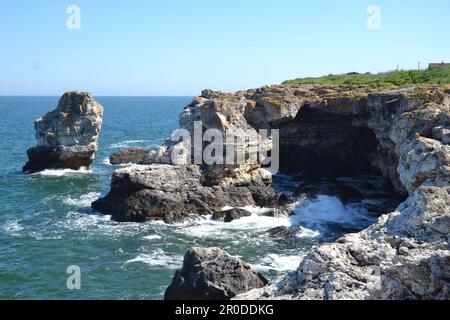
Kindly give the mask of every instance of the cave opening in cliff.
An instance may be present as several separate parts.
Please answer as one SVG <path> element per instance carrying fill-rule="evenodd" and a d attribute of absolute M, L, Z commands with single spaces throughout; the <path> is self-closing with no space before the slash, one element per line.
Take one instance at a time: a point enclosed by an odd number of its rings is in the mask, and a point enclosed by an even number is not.
<path fill-rule="evenodd" d="M 299 112 L 294 120 L 280 126 L 280 168 L 282 172 L 300 174 L 306 179 L 328 178 L 369 174 L 378 175 L 382 174 L 377 165 L 382 157 L 382 149 L 375 135 L 362 118 L 357 118 L 351 114 L 345 114 L 329 112 L 305 105 Z"/>
<path fill-rule="evenodd" d="M 375 217 L 393 211 L 405 198 L 405 194 L 401 191 L 403 187 L 397 173 L 398 160 L 395 154 L 382 147 L 375 134 L 369 127 L 365 118 L 351 113 L 335 112 L 305 105 L 298 113 L 294 119 L 279 126 L 280 140 L 280 171 L 285 174 L 274 180 L 275 189 L 282 191 L 284 187 L 283 180 L 286 175 L 295 182 L 289 190 L 298 199 L 310 198 L 320 200 L 322 196 L 337 198 L 349 212 L 353 212 L 351 205 L 360 206 L 361 210 L 368 213 L 368 217 Z M 329 208 L 323 208 L 319 210 L 328 212 L 332 219 L 337 210 L 333 205 Z M 339 236 L 349 232 L 359 231 L 361 226 L 368 227 L 363 224 L 354 230 L 336 229 Z M 334 202 L 328 198 L 322 198 L 324 207 L 330 206 L 327 201 Z M 332 222 L 329 228 L 334 228 Z"/>

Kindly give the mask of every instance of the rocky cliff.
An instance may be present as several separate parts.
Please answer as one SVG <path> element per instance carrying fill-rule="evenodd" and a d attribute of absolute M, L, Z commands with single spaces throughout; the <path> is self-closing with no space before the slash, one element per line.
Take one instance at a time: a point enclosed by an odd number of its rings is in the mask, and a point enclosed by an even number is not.
<path fill-rule="evenodd" d="M 49 112 L 44 116 L 35 121 L 35 126 L 37 146 L 29 149 L 27 153 L 29 160 L 23 168 L 23 172 L 32 173 L 47 169 L 61 169 L 65 168 L 78 170 L 82 167 L 89 167 L 95 157 L 95 153 L 98 149 L 98 137 L 102 125 L 103 107 L 97 102 L 94 99 L 90 93 L 80 92 L 66 92 L 61 98 L 56 109 Z"/>
<path fill-rule="evenodd" d="M 449 90 L 432 87 L 411 87 L 385 91 L 375 86 L 311 86 L 287 86 L 279 85 L 229 94 L 207 90 L 186 107 L 180 118 L 180 127 L 193 133 L 195 121 L 202 121 L 202 129 L 237 130 L 241 128 L 254 131 L 259 140 L 259 129 L 280 129 L 280 170 L 297 174 L 304 180 L 367 173 L 381 174 L 394 192 L 407 200 L 391 213 L 386 207 L 377 223 L 366 230 L 345 236 L 334 243 L 318 246 L 302 261 L 297 272 L 274 284 L 240 295 L 239 299 L 378 299 L 425 298 L 448 299 L 450 290 L 450 255 L 448 242 L 450 234 L 450 127 Z M 94 209 L 111 214 L 119 221 L 142 221 L 155 218 L 172 221 L 194 214 L 209 214 L 224 205 L 237 207 L 249 204 L 277 206 L 290 200 L 271 189 L 271 176 L 260 163 L 245 163 L 241 165 L 188 165 L 191 159 L 190 146 L 184 142 L 167 141 L 160 149 L 150 152 L 142 163 L 147 165 L 117 170 L 114 174 L 109 195 L 93 204 Z M 178 157 L 170 157 L 174 150 L 180 151 Z"/>
<path fill-rule="evenodd" d="M 450 299 L 450 253 L 449 248 L 450 226 L 450 124 L 449 93 L 439 89 L 418 87 L 384 92 L 373 92 L 355 97 L 346 96 L 336 99 L 322 99 L 308 106 L 307 113 L 313 114 L 313 126 L 323 130 L 313 132 L 292 124 L 287 124 L 288 131 L 284 135 L 290 138 L 287 143 L 303 150 L 309 147 L 319 163 L 333 153 L 339 163 L 333 170 L 349 170 L 341 162 L 349 155 L 358 162 L 354 164 L 357 169 L 374 168 L 391 181 L 398 193 L 408 194 L 408 199 L 393 212 L 382 216 L 376 224 L 361 232 L 345 236 L 334 243 L 321 245 L 312 250 L 301 263 L 297 271 L 266 288 L 252 291 L 237 297 L 237 299 Z M 314 120 L 334 118 L 340 116 L 348 130 L 331 120 L 318 123 Z M 301 109 L 297 121 L 306 124 L 311 130 L 311 120 L 301 116 Z M 295 161 L 288 160 L 286 165 L 295 167 Z M 352 134 L 353 130 L 364 130 L 358 134 Z M 318 135 L 322 139 L 314 141 Z M 300 132 L 304 135 L 291 134 Z"/>

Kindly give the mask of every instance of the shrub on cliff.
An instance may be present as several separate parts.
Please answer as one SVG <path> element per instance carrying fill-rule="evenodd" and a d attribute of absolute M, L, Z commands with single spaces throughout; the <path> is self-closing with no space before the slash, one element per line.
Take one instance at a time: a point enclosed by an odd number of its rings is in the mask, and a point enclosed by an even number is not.
<path fill-rule="evenodd" d="M 421 84 L 434 85 L 443 85 L 450 84 L 450 67 L 445 68 L 438 68 L 430 70 L 420 70 L 399 71 L 375 74 L 368 73 L 362 74 L 352 73 L 340 75 L 330 75 L 316 78 L 312 77 L 304 78 L 300 78 L 283 82 L 283 84 L 293 85 L 302 84 L 348 84 L 352 85 L 369 84 L 374 84 L 390 86 L 391 85 L 400 86 Z"/>

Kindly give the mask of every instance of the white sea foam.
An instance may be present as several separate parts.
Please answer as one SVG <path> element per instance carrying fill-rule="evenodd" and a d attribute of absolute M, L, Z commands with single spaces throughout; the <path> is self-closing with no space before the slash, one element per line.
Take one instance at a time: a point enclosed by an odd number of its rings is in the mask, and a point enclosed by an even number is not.
<path fill-rule="evenodd" d="M 129 237 L 137 239 L 141 239 L 145 236 L 155 232 L 155 228 L 162 227 L 168 228 L 171 227 L 163 224 L 165 223 L 159 224 L 151 222 L 141 223 L 127 222 L 121 223 L 111 220 L 111 215 L 93 214 L 88 214 L 76 211 L 71 211 L 67 213 L 66 218 L 56 223 L 58 229 L 82 232 L 86 238 L 94 238 L 102 236 L 105 236 L 113 239 L 125 237 Z"/>
<path fill-rule="evenodd" d="M 286 255 L 278 254 L 272 253 L 274 254 L 269 254 L 260 260 L 260 262 L 256 264 L 251 264 L 253 268 L 259 271 L 268 271 L 273 270 L 279 272 L 284 272 L 293 271 L 298 268 L 301 261 L 304 258 L 305 254 L 293 255 Z"/>
<path fill-rule="evenodd" d="M 141 144 L 145 142 L 145 140 L 125 140 L 127 141 L 118 142 L 120 143 L 115 143 L 110 145 L 111 148 L 125 148 L 129 147 L 136 146 L 136 144 Z"/>
<path fill-rule="evenodd" d="M 6 233 L 13 235 L 17 235 L 21 230 L 22 232 L 23 228 L 20 224 L 18 220 L 13 220 L 6 222 L 2 227 L 2 228 Z"/>
<path fill-rule="evenodd" d="M 194 223 L 178 225 L 180 227 L 172 230 L 177 233 L 187 234 L 192 237 L 198 238 L 221 239 L 228 239 L 232 241 L 235 237 L 235 232 L 244 232 L 247 234 L 266 231 L 271 228 L 279 226 L 284 226 L 288 227 L 292 225 L 288 217 L 279 217 L 261 216 L 256 213 L 267 212 L 267 209 L 254 207 L 246 207 L 246 209 L 253 213 L 251 216 L 241 218 L 228 223 L 212 220 L 210 216 L 204 220 L 200 220 Z"/>
<path fill-rule="evenodd" d="M 35 240 L 41 241 L 44 240 L 59 240 L 64 238 L 64 236 L 62 233 L 54 232 L 47 232 L 43 231 L 45 232 L 31 232 L 27 235 L 29 236 Z"/>
<path fill-rule="evenodd" d="M 103 159 L 102 163 L 105 165 L 111 166 L 112 165 L 110 161 L 110 159 L 111 158 L 107 157 Z"/>
<path fill-rule="evenodd" d="M 253 215 L 257 215 L 261 216 L 266 214 L 272 210 L 273 209 L 268 208 L 260 207 L 252 205 L 248 206 L 246 206 L 241 209 L 243 209 L 253 214 Z"/>
<path fill-rule="evenodd" d="M 316 238 L 320 236 L 320 232 L 301 226 L 300 226 L 295 236 L 299 238 Z"/>
<path fill-rule="evenodd" d="M 292 209 L 296 215 L 291 216 L 290 219 L 295 226 L 304 226 L 315 229 L 322 226 L 327 223 L 335 223 L 341 225 L 357 227 L 362 227 L 373 219 L 368 215 L 366 210 L 357 205 L 350 205 L 346 206 L 336 197 L 327 196 L 323 195 L 319 195 L 318 197 L 312 200 L 300 200 L 292 205 Z"/>
<path fill-rule="evenodd" d="M 110 159 L 108 158 L 104 158 L 102 162 L 104 165 L 111 166 L 118 166 L 125 167 L 132 166 L 136 166 L 136 163 L 122 163 L 115 165 L 111 164 Z"/>
<path fill-rule="evenodd" d="M 48 176 L 57 177 L 72 175 L 85 174 L 91 174 L 93 170 L 89 170 L 85 168 L 82 168 L 78 170 L 68 169 L 47 169 L 43 171 L 33 174 L 34 175 Z"/>
<path fill-rule="evenodd" d="M 153 267 L 157 266 L 158 267 L 164 267 L 168 269 L 172 269 L 174 270 L 179 268 L 182 264 L 183 260 L 183 256 L 174 254 L 175 255 L 170 255 L 166 253 L 161 249 L 157 249 L 149 253 L 141 253 L 136 257 L 125 262 L 125 264 L 136 263 L 143 263 Z"/>
<path fill-rule="evenodd" d="M 157 235 L 147 235 L 149 236 L 144 236 L 143 239 L 148 240 L 158 240 L 162 238 L 161 236 Z"/>
<path fill-rule="evenodd" d="M 72 231 L 83 232 L 86 237 L 92 237 L 101 235 L 105 235 L 114 236 L 114 230 L 117 224 L 111 221 L 111 217 L 112 216 L 81 213 L 76 211 L 69 211 L 64 219 L 56 222 L 57 230 L 68 230 Z"/>
<path fill-rule="evenodd" d="M 82 208 L 86 207 L 90 207 L 91 203 L 98 199 L 100 197 L 101 193 L 95 192 L 90 192 L 90 193 L 83 195 L 82 196 L 73 198 L 74 197 L 69 197 L 63 200 L 64 203 L 72 206 L 76 206 Z"/>

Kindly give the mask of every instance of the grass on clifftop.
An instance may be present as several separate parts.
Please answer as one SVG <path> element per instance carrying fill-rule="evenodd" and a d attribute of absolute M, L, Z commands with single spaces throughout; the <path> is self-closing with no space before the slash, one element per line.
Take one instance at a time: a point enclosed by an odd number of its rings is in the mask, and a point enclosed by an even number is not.
<path fill-rule="evenodd" d="M 302 84 L 314 84 L 319 85 L 323 84 L 352 85 L 362 85 L 364 84 L 404 86 L 409 85 L 446 85 L 450 84 L 450 67 L 425 70 L 396 71 L 377 74 L 366 73 L 364 74 L 353 74 L 331 75 L 315 78 L 311 77 L 285 81 L 283 84 L 291 85 Z"/>

